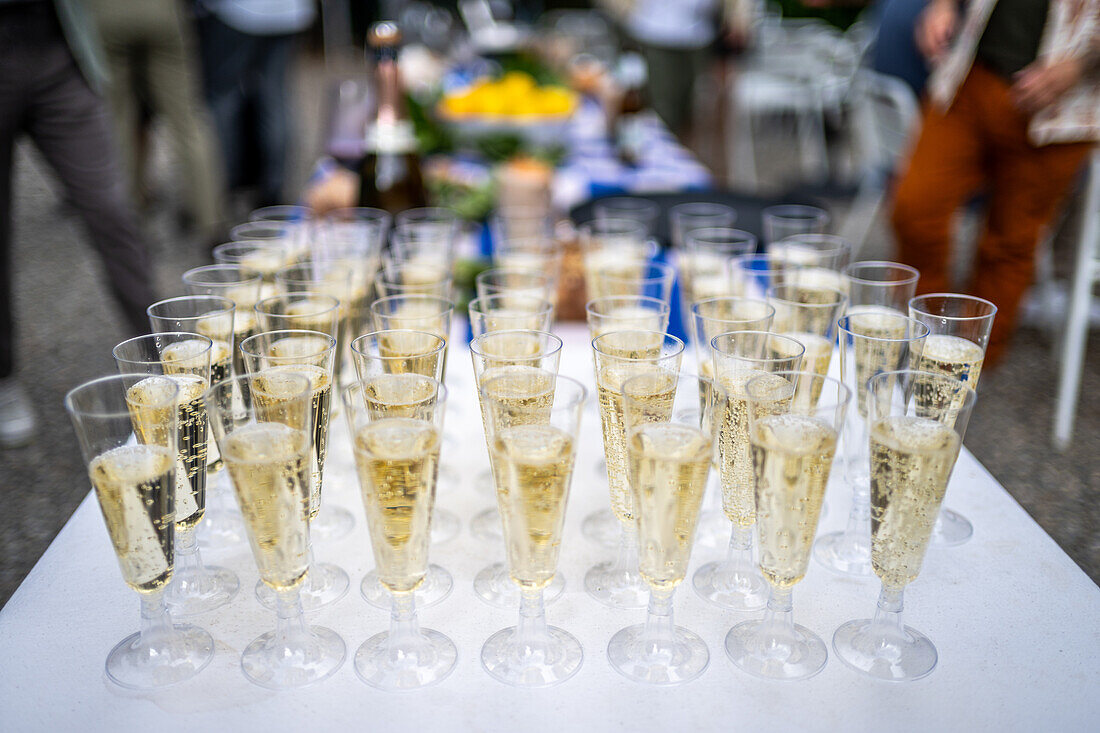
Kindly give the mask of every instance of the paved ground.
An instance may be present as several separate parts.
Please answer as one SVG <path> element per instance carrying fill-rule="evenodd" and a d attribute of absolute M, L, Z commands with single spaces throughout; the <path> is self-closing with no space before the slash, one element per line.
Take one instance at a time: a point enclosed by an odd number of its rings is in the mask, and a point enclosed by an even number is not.
<path fill-rule="evenodd" d="M 18 349 L 19 375 L 32 394 L 42 422 L 40 438 L 30 447 L 0 452 L 0 492 L 4 492 L 6 510 L 0 514 L 0 606 L 7 600 L 89 489 L 75 439 L 61 402 L 66 390 L 86 379 L 115 372 L 109 349 L 122 335 L 119 318 L 99 279 L 101 270 L 77 222 L 64 213 L 42 160 L 23 147 L 18 151 L 15 179 L 15 296 L 20 325 Z M 1057 363 L 1052 354 L 1053 332 L 1024 328 L 1011 355 L 999 370 L 983 373 L 982 392 L 966 441 L 968 446 L 1016 498 L 1094 580 L 1100 581 L 1100 461 L 1100 333 L 1092 332 L 1074 447 L 1067 455 L 1056 455 L 1049 450 Z M 200 246 L 177 235 L 170 212 L 160 211 L 148 224 L 148 243 L 156 258 L 158 287 L 164 296 L 180 294 L 179 276 L 185 269 L 207 262 Z M 881 235 L 869 252 L 889 253 L 889 241 Z M 319 97 L 315 84 L 305 97 L 307 110 Z M 1062 245 L 1058 260 L 1065 261 L 1068 248 Z M 307 130 L 302 139 L 317 139 Z"/>

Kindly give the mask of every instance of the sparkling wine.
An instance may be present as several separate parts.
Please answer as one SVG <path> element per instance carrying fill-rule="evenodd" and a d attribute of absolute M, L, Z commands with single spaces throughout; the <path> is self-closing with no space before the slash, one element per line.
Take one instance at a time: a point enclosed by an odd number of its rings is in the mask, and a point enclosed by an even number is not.
<path fill-rule="evenodd" d="M 137 592 L 150 592 L 162 589 L 171 579 L 174 556 L 174 458 L 168 449 L 152 445 L 126 445 L 109 450 L 93 459 L 88 469 L 125 582 Z"/>
<path fill-rule="evenodd" d="M 401 417 L 406 418 L 423 418 L 425 409 L 433 407 L 437 392 L 437 385 L 433 379 L 418 374 L 401 373 L 380 375 L 363 380 L 363 395 L 366 409 L 375 418 Z"/>
<path fill-rule="evenodd" d="M 756 421 L 751 437 L 755 480 L 756 520 L 760 551 L 760 567 L 763 574 L 773 585 L 780 587 L 794 586 L 805 575 L 834 455 L 837 447 L 837 434 L 831 425 L 816 417 L 788 413 L 763 417 Z"/>
<path fill-rule="evenodd" d="M 902 361 L 907 345 L 903 340 L 907 332 L 906 322 L 899 319 L 905 316 L 899 311 L 881 306 L 856 306 L 848 309 L 848 321 L 850 330 L 858 336 L 866 337 L 853 339 L 856 382 L 859 387 L 856 392 L 858 410 L 861 416 L 867 417 L 867 391 L 864 387 L 870 378 L 880 373 L 907 367 Z"/>
<path fill-rule="evenodd" d="M 544 588 L 552 581 L 557 567 L 565 512 L 575 454 L 572 438 L 565 432 L 548 424 L 519 425 L 502 429 L 496 433 L 491 449 L 499 509 L 502 517 L 511 578 L 522 587 L 530 589 Z"/>
<path fill-rule="evenodd" d="M 202 341 L 195 339 L 182 341 L 167 345 L 161 352 L 161 359 L 166 374 L 188 373 L 193 370 L 187 363 L 197 355 L 205 345 Z M 210 386 L 231 377 L 231 346 L 225 341 L 212 339 L 210 362 Z M 215 441 L 209 439 L 209 434 L 206 442 L 207 458 L 206 468 L 209 475 L 222 470 L 223 464 Z"/>
<path fill-rule="evenodd" d="M 613 247 L 587 253 L 584 258 L 583 265 L 587 296 L 589 300 L 609 296 L 618 296 L 639 295 L 632 281 L 640 279 L 644 274 L 647 262 L 644 246 L 632 247 Z"/>
<path fill-rule="evenodd" d="M 922 417 L 892 416 L 875 422 L 870 433 L 872 552 L 872 567 L 887 588 L 901 588 L 917 577 L 950 475 L 960 448 L 959 436 L 954 430 L 938 421 Z"/>
<path fill-rule="evenodd" d="M 292 589 L 301 583 L 308 569 L 309 434 L 278 422 L 259 422 L 244 425 L 226 435 L 223 441 L 222 454 L 240 505 L 251 547 L 263 582 L 276 591 Z"/>
<path fill-rule="evenodd" d="M 207 475 L 208 420 L 202 397 L 208 385 L 204 378 L 191 374 L 167 375 L 179 389 L 177 404 L 177 444 L 178 452 L 176 476 L 175 509 L 175 521 L 180 529 L 190 529 L 200 521 L 204 513 Z M 164 391 L 168 386 L 164 380 L 157 378 L 148 378 L 135 383 L 127 390 L 126 399 L 138 441 L 147 445 L 162 445 L 166 444 L 165 433 L 172 424 L 171 408 L 151 408 L 147 406 L 164 402 Z"/>
<path fill-rule="evenodd" d="M 916 369 L 945 375 L 963 382 L 972 388 L 976 387 L 984 359 L 984 353 L 979 345 L 965 338 L 948 335 L 929 335 L 925 340 L 921 356 Z"/>
<path fill-rule="evenodd" d="M 780 334 L 792 338 L 802 344 L 805 350 L 802 362 L 804 370 L 823 376 L 827 376 L 833 351 L 833 341 L 813 333 L 799 332 L 785 332 Z M 824 380 L 815 380 L 812 387 L 811 404 L 817 404 L 824 384 Z"/>
<path fill-rule="evenodd" d="M 354 437 L 355 456 L 378 575 L 383 585 L 392 592 L 411 592 L 422 584 L 427 571 L 431 516 L 434 500 L 439 459 L 439 435 L 434 425 L 428 421 L 404 418 L 390 418 L 372 422 L 359 429 Z"/>
<path fill-rule="evenodd" d="M 634 305 L 624 305 L 608 309 L 598 316 L 589 316 L 588 321 L 590 338 L 595 339 L 604 334 L 612 331 L 633 330 L 641 330 L 662 333 L 666 330 L 668 315 L 653 309 Z"/>
<path fill-rule="evenodd" d="M 445 357 L 446 349 L 433 351 L 439 344 L 432 334 L 410 331 L 388 331 L 379 336 L 378 342 L 379 354 L 384 357 L 383 368 L 392 373 L 408 373 L 434 377 L 439 373 L 439 360 Z"/>
<path fill-rule="evenodd" d="M 686 425 L 664 422 L 657 422 L 634 427 L 628 439 L 628 473 L 638 524 L 640 552 L 640 573 L 651 586 L 660 589 L 672 589 L 684 579 L 690 556 L 696 524 L 705 489 L 712 456 L 712 441 L 701 431 Z"/>
<path fill-rule="evenodd" d="M 549 371 L 525 365 L 508 365 L 485 370 L 480 380 L 481 403 L 484 429 L 487 437 L 495 434 L 490 426 L 498 430 L 514 426 L 548 422 L 549 414 L 554 399 L 555 375 Z"/>

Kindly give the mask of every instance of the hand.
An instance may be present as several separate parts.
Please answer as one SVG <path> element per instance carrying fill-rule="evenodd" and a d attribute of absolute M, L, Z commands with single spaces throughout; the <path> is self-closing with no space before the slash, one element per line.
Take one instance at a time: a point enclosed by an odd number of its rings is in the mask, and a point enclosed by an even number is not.
<path fill-rule="evenodd" d="M 311 186 L 305 191 L 304 198 L 307 204 L 319 215 L 336 209 L 356 206 L 358 197 L 360 184 L 358 176 L 343 168 L 338 168 L 329 175 Z"/>
<path fill-rule="evenodd" d="M 958 22 L 958 10 L 953 0 L 931 0 L 919 17 L 915 29 L 915 41 L 922 55 L 930 62 L 937 63 L 947 51 Z"/>
<path fill-rule="evenodd" d="M 1037 60 L 1014 75 L 1014 83 L 1010 90 L 1014 104 L 1021 110 L 1031 113 L 1038 112 L 1057 100 L 1079 81 L 1083 72 L 1083 63 L 1078 59 L 1071 58 L 1060 60 Z"/>

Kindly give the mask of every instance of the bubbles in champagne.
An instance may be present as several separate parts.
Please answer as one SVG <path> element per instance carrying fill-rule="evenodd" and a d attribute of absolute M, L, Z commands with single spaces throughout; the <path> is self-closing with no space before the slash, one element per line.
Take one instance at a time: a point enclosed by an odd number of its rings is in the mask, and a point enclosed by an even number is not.
<path fill-rule="evenodd" d="M 948 376 L 966 383 L 970 388 L 976 388 L 984 359 L 984 352 L 979 345 L 965 338 L 949 335 L 935 334 L 928 336 L 925 340 L 922 352 L 916 368 L 923 371 L 928 371 Z"/>
<path fill-rule="evenodd" d="M 904 340 L 907 334 L 907 322 L 899 311 L 881 306 L 856 306 L 848 309 L 848 322 L 850 331 L 855 335 L 851 345 L 854 350 L 854 361 L 857 404 L 860 416 L 867 417 L 867 391 L 864 387 L 870 379 L 880 373 L 905 368 L 904 362 L 908 347 Z M 842 374 L 847 361 L 841 360 Z"/>

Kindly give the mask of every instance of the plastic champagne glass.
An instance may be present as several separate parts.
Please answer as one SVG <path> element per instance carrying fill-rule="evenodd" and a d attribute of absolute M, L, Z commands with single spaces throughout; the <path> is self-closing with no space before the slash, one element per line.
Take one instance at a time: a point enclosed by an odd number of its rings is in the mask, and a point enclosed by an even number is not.
<path fill-rule="evenodd" d="M 826 211 L 818 207 L 796 204 L 782 204 L 766 207 L 762 211 L 762 218 L 765 244 L 769 245 L 794 235 L 811 234 L 823 234 L 831 219 Z"/>

